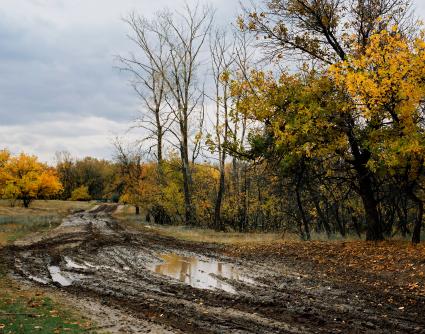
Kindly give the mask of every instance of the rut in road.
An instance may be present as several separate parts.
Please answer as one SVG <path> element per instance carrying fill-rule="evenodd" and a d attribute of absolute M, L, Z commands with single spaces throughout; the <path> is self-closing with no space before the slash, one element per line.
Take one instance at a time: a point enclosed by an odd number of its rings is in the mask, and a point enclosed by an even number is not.
<path fill-rule="evenodd" d="M 181 241 L 157 235 L 152 232 L 136 232 L 125 229 L 111 215 L 117 206 L 104 204 L 90 211 L 76 213 L 66 218 L 60 226 L 47 234 L 18 242 L 7 250 L 15 274 L 42 285 L 55 286 L 72 294 L 98 298 L 104 304 L 122 309 L 137 317 L 172 327 L 177 332 L 200 333 L 321 333 L 337 332 L 378 333 L 424 333 L 425 323 L 414 314 L 406 315 L 393 308 L 374 307 L 373 299 L 382 297 L 332 287 L 310 275 L 300 274 L 272 259 L 264 261 L 244 261 L 222 255 L 222 246 Z"/>

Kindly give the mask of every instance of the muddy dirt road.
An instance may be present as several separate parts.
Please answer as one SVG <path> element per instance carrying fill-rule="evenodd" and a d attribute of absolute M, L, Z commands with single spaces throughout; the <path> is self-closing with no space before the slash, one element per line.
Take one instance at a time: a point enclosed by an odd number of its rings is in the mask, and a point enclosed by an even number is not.
<path fill-rule="evenodd" d="M 124 228 L 109 214 L 115 210 L 115 206 L 105 205 L 88 212 L 82 212 L 71 215 L 57 228 L 46 235 L 21 241 L 4 251 L 14 274 L 19 278 L 50 289 L 61 290 L 65 297 L 82 300 L 86 308 L 103 309 L 104 325 L 111 321 L 120 322 L 123 316 L 128 318 L 125 326 L 110 326 L 110 332 L 141 333 L 153 332 L 158 333 L 425 333 L 425 303 L 423 298 L 418 297 L 407 306 L 402 296 L 388 294 L 378 290 L 367 291 L 347 281 L 345 285 L 333 284 L 331 280 L 320 277 L 309 266 L 295 267 L 278 258 L 264 257 L 229 257 L 224 246 L 212 244 L 198 244 L 161 236 L 149 231 L 133 231 Z M 400 303 L 386 303 L 389 298 Z"/>

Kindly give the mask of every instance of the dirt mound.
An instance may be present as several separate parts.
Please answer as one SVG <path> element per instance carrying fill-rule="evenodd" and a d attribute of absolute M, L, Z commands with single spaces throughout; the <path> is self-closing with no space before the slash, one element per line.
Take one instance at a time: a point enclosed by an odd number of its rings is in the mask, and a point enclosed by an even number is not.
<path fill-rule="evenodd" d="M 117 204 L 100 204 L 89 210 L 87 211 L 90 213 L 95 214 L 99 213 L 110 214 L 114 213 L 119 207 L 119 205 Z"/>
<path fill-rule="evenodd" d="M 16 241 L 12 247 L 18 250 L 42 248 L 48 250 L 55 248 L 63 249 L 77 247 L 84 243 L 91 242 L 118 242 L 122 241 L 123 235 L 121 230 L 117 223 L 110 215 L 118 207 L 115 205 L 110 205 L 104 204 L 96 207 L 88 211 L 77 212 L 65 218 L 60 226 L 46 233 L 35 234 L 21 240 Z"/>

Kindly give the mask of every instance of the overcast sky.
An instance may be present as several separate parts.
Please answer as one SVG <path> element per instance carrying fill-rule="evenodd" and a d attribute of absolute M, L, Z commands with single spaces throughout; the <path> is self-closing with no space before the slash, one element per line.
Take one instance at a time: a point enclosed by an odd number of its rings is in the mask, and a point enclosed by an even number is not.
<path fill-rule="evenodd" d="M 112 155 L 111 140 L 114 136 L 124 134 L 140 109 L 137 99 L 128 83 L 125 75 L 114 68 L 114 55 L 124 55 L 133 47 L 126 37 L 128 29 L 121 19 L 133 10 L 148 16 L 165 7 L 178 8 L 183 2 L 176 0 L 0 0 L 0 148 L 6 147 L 15 153 L 22 151 L 38 155 L 44 161 L 54 162 L 55 152 L 66 150 L 76 157 L 92 156 L 109 159 Z M 210 0 L 218 11 L 217 16 L 221 21 L 231 23 L 237 15 L 239 0 Z M 425 0 L 415 0 L 417 15 L 425 20 Z"/>

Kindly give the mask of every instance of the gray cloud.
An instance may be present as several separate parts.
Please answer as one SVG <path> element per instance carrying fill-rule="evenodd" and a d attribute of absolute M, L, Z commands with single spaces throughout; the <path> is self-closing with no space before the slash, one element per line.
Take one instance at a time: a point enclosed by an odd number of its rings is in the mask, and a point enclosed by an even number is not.
<path fill-rule="evenodd" d="M 139 110 L 138 102 L 127 82 L 127 77 L 114 68 L 113 55 L 125 54 L 134 47 L 126 37 L 128 30 L 121 18 L 134 10 L 147 16 L 167 6 L 174 8 L 181 6 L 184 1 L 165 0 L 1 0 L 0 11 L 0 147 L 8 147 L 16 152 L 23 150 L 40 156 L 47 161 L 52 161 L 55 151 L 66 150 L 77 156 L 91 155 L 101 157 L 111 157 L 110 139 L 113 135 L 124 133 Z M 235 21 L 239 0 L 210 0 L 211 4 L 217 8 L 217 18 L 224 25 Z M 425 2 L 416 0 L 418 15 L 425 13 Z"/>

